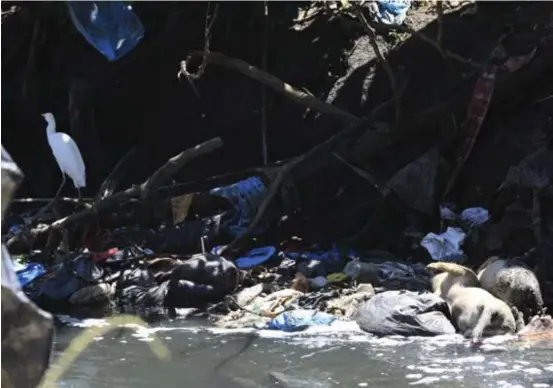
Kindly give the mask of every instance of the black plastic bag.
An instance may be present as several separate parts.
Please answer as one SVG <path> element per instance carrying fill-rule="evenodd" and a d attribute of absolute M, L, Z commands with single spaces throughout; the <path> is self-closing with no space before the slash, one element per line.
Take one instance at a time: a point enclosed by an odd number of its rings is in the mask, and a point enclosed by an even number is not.
<path fill-rule="evenodd" d="M 456 330 L 448 318 L 449 314 L 447 303 L 438 296 L 428 292 L 396 291 L 387 291 L 376 295 L 362 305 L 357 314 L 356 321 L 362 330 L 381 336 L 390 335 L 417 336 L 433 336 L 443 334 L 454 334 Z"/>
<path fill-rule="evenodd" d="M 67 302 L 73 293 L 88 285 L 98 283 L 102 278 L 104 274 L 104 270 L 95 263 L 90 255 L 81 255 L 73 260 L 63 263 L 57 270 L 53 276 L 45 276 L 45 280 L 36 285 L 34 290 L 30 292 L 31 298 L 39 304 L 61 302 Z"/>

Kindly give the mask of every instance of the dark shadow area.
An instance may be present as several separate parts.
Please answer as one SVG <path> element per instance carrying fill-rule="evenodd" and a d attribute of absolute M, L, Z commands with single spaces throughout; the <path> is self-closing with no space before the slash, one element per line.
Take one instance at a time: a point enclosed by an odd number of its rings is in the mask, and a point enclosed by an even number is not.
<path fill-rule="evenodd" d="M 45 124 L 40 114 L 45 111 L 55 112 L 59 130 L 70 134 L 79 145 L 87 167 L 87 193 L 92 195 L 118 160 L 134 145 L 139 145 L 141 155 L 135 169 L 120 183 L 122 187 L 141 181 L 169 157 L 187 148 L 216 135 L 221 136 L 225 144 L 220 151 L 189 166 L 182 171 L 180 178 L 190 180 L 261 164 L 261 85 L 243 75 L 211 65 L 196 85 L 200 99 L 187 82 L 177 80 L 178 65 L 192 50 L 201 50 L 204 45 L 204 27 L 207 3 L 159 3 L 137 2 L 134 9 L 145 26 L 145 37 L 135 50 L 119 61 L 110 63 L 91 47 L 69 23 L 64 3 L 20 3 L 21 11 L 3 23 L 3 105 L 4 143 L 28 177 L 18 194 L 22 196 L 46 196 L 54 193 L 61 178 L 47 144 L 44 132 Z M 295 31 L 290 26 L 298 11 L 297 3 L 280 3 L 270 6 L 267 71 L 294 85 L 308 89 L 316 96 L 324 95 L 334 80 L 327 75 L 343 73 L 343 54 L 352 44 L 352 37 L 340 31 L 340 27 L 320 16 L 307 30 Z M 251 3 L 223 3 L 219 5 L 209 48 L 260 66 L 263 49 L 263 5 Z M 305 152 L 314 142 L 310 121 L 303 119 L 305 109 L 268 91 L 268 142 L 271 162 Z M 69 194 L 73 188 L 67 186 L 64 191 Z M 33 39 L 34 28 L 39 30 Z"/>
<path fill-rule="evenodd" d="M 46 141 L 42 112 L 51 111 L 57 116 L 58 130 L 70 133 L 79 145 L 88 170 L 86 196 L 93 195 L 120 158 L 134 146 L 139 146 L 135 167 L 120 181 L 120 189 L 142 181 L 171 156 L 210 137 L 221 136 L 224 147 L 185 166 L 174 178 L 180 181 L 191 181 L 262 164 L 261 131 L 261 85 L 250 78 L 213 64 L 195 84 L 199 98 L 186 80 L 178 80 L 179 63 L 192 51 L 203 49 L 206 9 L 214 10 L 215 3 L 194 2 L 180 3 L 138 2 L 133 5 L 145 28 L 145 37 L 135 50 L 118 62 L 110 63 L 90 46 L 71 25 L 64 3 L 3 3 L 3 10 L 15 4 L 22 9 L 2 22 L 3 85 L 2 94 L 4 144 L 27 176 L 18 196 L 47 196 L 55 193 L 61 178 Z M 434 145 L 441 146 L 442 170 L 447 172 L 453 165 L 452 152 L 458 144 L 446 140 L 458 136 L 478 72 L 471 66 L 443 58 L 435 48 L 417 37 L 404 35 L 386 57 L 399 81 L 408 83 L 402 97 L 400 121 L 395 125 L 393 106 L 378 116 L 379 125 L 396 130 L 396 137 L 375 150 L 368 144 L 342 148 L 342 154 L 383 181 Z M 377 62 L 363 30 L 353 22 L 322 13 L 300 30 L 294 20 L 310 3 L 279 2 L 269 4 L 267 71 L 289 83 L 358 116 L 366 116 L 379 104 L 392 97 L 388 75 Z M 494 107 L 495 96 L 475 147 L 449 199 L 460 204 L 487 204 L 510 166 L 515 163 L 535 145 L 528 133 L 528 125 L 540 133 L 551 134 L 549 114 L 552 99 L 533 105 L 523 96 L 551 94 L 551 83 L 538 78 L 514 95 L 503 96 Z M 444 15 L 443 47 L 475 62 L 486 62 L 502 33 L 513 32 L 503 45 L 507 56 L 525 55 L 546 32 L 553 6 L 546 2 L 528 3 L 483 3 L 476 14 L 462 16 L 462 9 Z M 314 240 L 331 241 L 349 236 L 366 224 L 378 195 L 374 188 L 331 155 L 313 165 L 312 172 L 295 182 L 302 199 L 302 209 Z M 268 143 L 270 162 L 299 155 L 344 127 L 335 119 L 309 111 L 283 96 L 267 90 Z M 264 11 L 262 3 L 220 3 L 211 34 L 210 49 L 261 67 L 263 52 Z M 437 34 L 437 25 L 429 10 L 408 21 L 433 40 Z M 402 228 L 391 211 L 387 216 L 387 223 Z M 390 232 L 391 241 L 378 241 L 385 247 L 398 244 Z M 63 192 L 73 196 L 74 190 L 68 182 Z M 396 37 L 389 35 L 386 46 L 391 48 Z M 397 217 L 404 218 L 403 209 L 397 209 Z M 305 228 L 303 220 L 296 227 Z"/>

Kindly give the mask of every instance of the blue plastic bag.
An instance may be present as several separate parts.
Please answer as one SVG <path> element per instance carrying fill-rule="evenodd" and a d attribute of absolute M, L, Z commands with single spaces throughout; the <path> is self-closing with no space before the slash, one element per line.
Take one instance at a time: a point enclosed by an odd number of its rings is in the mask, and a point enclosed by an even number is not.
<path fill-rule="evenodd" d="M 448 227 L 446 231 L 438 235 L 434 233 L 427 234 L 421 241 L 421 246 L 427 250 L 434 261 L 452 261 L 460 264 L 466 260 L 466 256 L 462 250 L 461 247 L 465 239 L 466 235 L 460 228 Z"/>
<path fill-rule="evenodd" d="M 16 274 L 20 284 L 21 284 L 21 287 L 25 287 L 39 277 L 46 273 L 46 270 L 42 264 L 32 262 L 25 265 L 21 265 L 16 267 Z"/>
<path fill-rule="evenodd" d="M 288 332 L 304 330 L 311 326 L 327 326 L 337 319 L 337 317 L 333 315 L 316 310 L 293 310 L 289 311 L 285 311 L 276 317 L 267 324 L 268 329 L 285 331 Z"/>
<path fill-rule="evenodd" d="M 235 210 L 232 218 L 224 222 L 223 226 L 236 236 L 240 236 L 247 228 L 257 213 L 258 208 L 266 195 L 267 189 L 260 177 L 255 176 L 235 183 L 231 185 L 210 190 L 210 194 L 222 197 L 228 200 L 234 206 Z M 253 231 L 253 234 L 258 234 L 264 232 L 264 227 L 260 226 Z"/>
<path fill-rule="evenodd" d="M 254 267 L 262 264 L 266 262 L 274 256 L 276 252 L 276 247 L 268 246 L 254 249 L 250 251 L 245 255 L 240 257 L 235 260 L 235 263 L 238 268 L 243 270 L 250 269 Z"/>
<path fill-rule="evenodd" d="M 371 8 L 374 14 L 377 21 L 381 23 L 388 24 L 395 24 L 399 25 L 403 23 L 406 17 L 408 11 L 411 5 L 411 0 L 377 0 Z"/>
<path fill-rule="evenodd" d="M 69 14 L 74 25 L 81 34 L 90 44 L 110 61 L 116 61 L 132 50 L 139 42 L 143 38 L 144 32 L 144 28 L 140 20 L 132 10 L 130 6 L 121 1 L 104 1 L 100 2 L 88 1 L 68 1 Z"/>
<path fill-rule="evenodd" d="M 104 276 L 104 270 L 95 263 L 89 255 L 81 255 L 71 261 L 63 263 L 56 269 L 55 273 L 51 278 L 47 279 L 43 282 L 39 283 L 35 289 L 31 291 L 30 295 L 31 299 L 36 300 L 40 298 L 51 301 L 67 301 L 71 295 L 80 289 L 88 285 L 97 283 Z"/>

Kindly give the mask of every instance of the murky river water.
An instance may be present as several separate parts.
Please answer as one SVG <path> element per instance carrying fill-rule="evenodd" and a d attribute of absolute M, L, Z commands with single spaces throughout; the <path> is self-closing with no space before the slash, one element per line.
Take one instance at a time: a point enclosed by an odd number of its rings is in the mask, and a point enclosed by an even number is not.
<path fill-rule="evenodd" d="M 495 341 L 478 350 L 472 349 L 459 337 L 440 337 L 421 339 L 396 337 L 379 339 L 361 332 L 353 324 L 339 323 L 330 328 L 313 328 L 301 333 L 289 334 L 274 331 L 210 330 L 200 322 L 177 321 L 154 324 L 149 330 L 111 332 L 97 339 L 77 360 L 59 384 L 64 387 L 93 388 L 106 387 L 159 388 L 208 387 L 212 388 L 257 387 L 291 387 L 320 388 L 340 386 L 349 387 L 399 388 L 413 385 L 439 387 L 553 387 L 553 351 L 545 349 L 523 349 L 510 343 Z M 154 332 L 169 348 L 172 354 L 170 361 L 160 362 L 151 352 L 146 343 Z M 64 327 L 58 330 L 56 356 L 81 329 Z"/>

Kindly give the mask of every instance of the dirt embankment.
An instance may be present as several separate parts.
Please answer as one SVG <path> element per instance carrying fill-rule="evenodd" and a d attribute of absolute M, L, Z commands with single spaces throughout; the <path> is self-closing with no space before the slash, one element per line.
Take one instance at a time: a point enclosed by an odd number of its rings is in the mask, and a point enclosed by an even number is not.
<path fill-rule="evenodd" d="M 187 165 L 174 178 L 189 181 L 262 164 L 262 128 L 266 125 L 269 162 L 299 156 L 346 126 L 337 116 L 319 114 L 268 88 L 264 101 L 260 83 L 234 70 L 211 64 L 193 87 L 177 75 L 180 62 L 192 52 L 205 49 L 206 14 L 213 19 L 215 3 L 134 3 L 147 33 L 137 48 L 122 60 L 110 64 L 73 29 L 63 3 L 3 3 L 3 103 L 4 144 L 27 175 L 20 196 L 44 196 L 54 193 L 59 183 L 59 172 L 46 143 L 42 111 L 55 112 L 59 129 L 71 134 L 80 146 L 87 168 L 87 194 L 92 195 L 119 159 L 134 146 L 140 147 L 134 167 L 120 182 L 120 189 L 144 180 L 171 155 L 215 136 L 221 136 L 224 147 Z M 379 105 L 393 98 L 388 72 L 392 72 L 401 97 L 399 105 L 390 102 L 378 115 L 376 122 L 348 137 L 336 150 L 347 156 L 347 161 L 383 181 L 433 146 L 439 146 L 441 155 L 436 193 L 442 193 L 456 163 L 455 154 L 467 137 L 462 128 L 476 80 L 483 65 L 490 63 L 491 54 L 498 49 L 502 59 L 528 54 L 551 34 L 550 3 L 481 3 L 474 13 L 471 5 L 446 11 L 438 23 L 435 10 L 427 4 L 413 4 L 404 29 L 389 31 L 377 25 L 378 43 L 389 69 L 378 60 L 365 28 L 354 15 L 315 3 L 269 3 L 267 17 L 262 3 L 220 3 L 209 36 L 209 49 L 257 66 L 292 86 L 358 117 L 365 117 Z M 488 113 L 472 150 L 446 200 L 456 202 L 460 208 L 471 205 L 489 206 L 509 167 L 551 139 L 551 80 L 553 59 L 551 51 L 540 47 L 532 61 L 513 74 L 499 71 Z M 365 226 L 378 197 L 377 191 L 348 166 L 327 151 L 294 172 L 305 215 L 324 218 L 315 238 L 346 236 Z M 371 237 L 383 246 L 396 241 L 386 226 L 381 235 Z M 385 213 L 384 222 L 397 229 L 394 212 Z M 435 46 L 440 34 L 442 53 Z"/>

